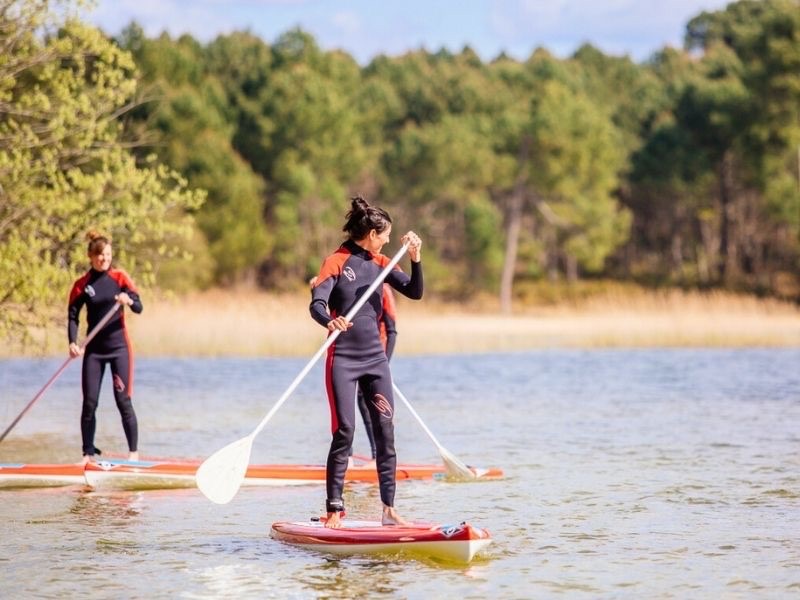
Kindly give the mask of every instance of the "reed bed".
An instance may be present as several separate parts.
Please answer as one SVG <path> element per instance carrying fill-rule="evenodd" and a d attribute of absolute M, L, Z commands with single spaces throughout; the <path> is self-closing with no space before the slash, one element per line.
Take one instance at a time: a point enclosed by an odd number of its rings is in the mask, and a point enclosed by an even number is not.
<path fill-rule="evenodd" d="M 414 302 L 398 297 L 398 354 L 484 352 L 563 347 L 580 348 L 648 347 L 800 347 L 800 308 L 790 303 L 726 293 L 612 290 L 585 298 L 546 305 L 532 303 L 515 305 L 513 315 L 502 315 L 493 299 L 477 299 L 470 305 L 428 301 Z M 309 318 L 307 294 L 278 295 L 248 290 L 215 290 L 174 298 L 145 296 L 145 313 L 127 316 L 137 356 L 309 356 L 324 342 L 325 331 Z M 62 326 L 53 326 L 50 330 L 34 332 L 35 344 L 22 348 L 8 342 L 0 347 L 0 357 L 47 355 L 60 355 L 66 347 Z"/>
<path fill-rule="evenodd" d="M 426 299 L 418 303 L 398 298 L 398 355 L 503 351 L 552 348 L 688 347 L 800 347 L 800 308 L 789 303 L 730 294 L 671 291 L 657 292 L 628 290 L 594 295 L 588 298 L 549 305 L 516 305 L 512 315 L 501 315 L 491 299 L 471 305 L 449 304 Z M 249 290 L 214 290 L 175 299 L 146 297 L 144 314 L 127 316 L 137 356 L 311 356 L 324 341 L 325 331 L 308 316 L 308 294 L 277 295 Z M 4 346 L 3 357 L 43 354 L 57 354 L 65 351 L 63 327 L 56 327 L 45 335 L 47 343 L 30 350 Z"/>

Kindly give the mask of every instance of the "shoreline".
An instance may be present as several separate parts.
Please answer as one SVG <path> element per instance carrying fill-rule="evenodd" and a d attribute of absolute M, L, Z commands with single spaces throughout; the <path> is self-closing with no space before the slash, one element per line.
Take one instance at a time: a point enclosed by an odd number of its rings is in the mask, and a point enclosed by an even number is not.
<path fill-rule="evenodd" d="M 397 355 L 456 354 L 568 348 L 575 349 L 685 347 L 695 348 L 800 347 L 800 308 L 790 303 L 726 294 L 705 294 L 671 291 L 667 292 L 600 296 L 568 304 L 517 306 L 513 315 L 501 315 L 493 305 L 469 306 L 431 301 L 414 302 L 398 297 L 398 328 Z M 277 295 L 249 290 L 228 291 L 212 290 L 179 298 L 146 300 L 143 315 L 125 315 L 137 357 L 300 357 L 312 355 L 324 341 L 326 331 L 310 319 L 306 294 Z M 36 348 L 19 349 L 4 343 L 1 358 L 22 357 L 65 356 L 64 326 L 54 326 L 39 334 Z"/>

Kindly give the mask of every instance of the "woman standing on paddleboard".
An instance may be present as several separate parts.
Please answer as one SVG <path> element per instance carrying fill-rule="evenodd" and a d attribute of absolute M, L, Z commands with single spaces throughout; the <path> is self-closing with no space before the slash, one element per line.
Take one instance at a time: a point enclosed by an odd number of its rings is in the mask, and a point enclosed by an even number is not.
<path fill-rule="evenodd" d="M 376 444 L 376 464 L 383 507 L 382 520 L 384 525 L 405 524 L 394 508 L 396 458 L 393 421 L 394 399 L 388 359 L 379 332 L 379 322 L 382 309 L 382 289 L 378 288 L 349 323 L 344 316 L 390 261 L 380 250 L 389 242 L 392 226 L 391 217 L 382 209 L 370 206 L 362 197 L 354 197 L 343 230 L 349 237 L 336 251 L 325 259 L 313 287 L 310 311 L 313 318 L 331 332 L 338 330 L 342 332 L 328 350 L 325 373 L 331 416 L 332 440 L 326 465 L 326 527 L 340 527 L 344 506 L 342 496 L 349 455 L 354 435 L 356 392 L 357 386 L 363 391 L 372 418 Z M 386 276 L 386 283 L 402 294 L 413 299 L 421 299 L 423 291 L 423 276 L 421 262 L 421 239 L 410 230 L 401 240 L 407 245 L 411 263 L 411 276 L 396 267 Z"/>
<path fill-rule="evenodd" d="M 133 282 L 125 271 L 112 267 L 112 246 L 109 238 L 95 231 L 87 233 L 88 245 L 88 256 L 92 266 L 87 273 L 75 281 L 70 292 L 68 304 L 68 336 L 70 356 L 75 357 L 83 354 L 82 377 L 83 404 L 81 418 L 82 447 L 84 464 L 101 452 L 94 446 L 96 423 L 96 412 L 101 384 L 106 365 L 110 365 L 114 397 L 121 417 L 129 449 L 129 460 L 138 460 L 138 422 L 132 403 L 133 373 L 133 359 L 122 308 L 126 306 L 136 313 L 142 313 L 143 305 Z M 113 309 L 116 302 L 121 306 L 89 342 L 84 349 L 77 344 L 80 311 L 84 305 L 87 310 L 87 329 L 91 330 Z"/>

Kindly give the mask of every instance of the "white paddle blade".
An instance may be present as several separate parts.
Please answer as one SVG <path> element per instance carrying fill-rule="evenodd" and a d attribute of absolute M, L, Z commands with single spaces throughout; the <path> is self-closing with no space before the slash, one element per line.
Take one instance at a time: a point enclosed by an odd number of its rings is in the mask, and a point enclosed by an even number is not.
<path fill-rule="evenodd" d="M 454 455 L 441 446 L 440 445 L 439 450 L 445 466 L 447 474 L 449 479 L 460 480 L 464 481 L 471 480 L 475 480 L 477 476 L 470 468 Z"/>
<path fill-rule="evenodd" d="M 249 462 L 253 437 L 251 435 L 240 439 L 220 449 L 205 460 L 198 469 L 195 477 L 197 486 L 206 497 L 211 501 L 218 504 L 226 504 L 231 501 L 238 491 L 245 477 Z"/>

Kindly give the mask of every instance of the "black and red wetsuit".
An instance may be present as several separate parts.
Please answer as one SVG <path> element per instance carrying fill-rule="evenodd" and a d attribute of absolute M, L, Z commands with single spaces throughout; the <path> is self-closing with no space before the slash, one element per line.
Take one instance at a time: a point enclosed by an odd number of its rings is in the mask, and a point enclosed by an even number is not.
<path fill-rule="evenodd" d="M 340 334 L 328 350 L 325 373 L 331 416 L 332 439 L 327 462 L 327 511 L 334 512 L 343 510 L 342 495 L 349 454 L 355 429 L 356 390 L 359 386 L 366 397 L 376 443 L 376 462 L 382 503 L 390 507 L 394 505 L 396 460 L 393 423 L 394 401 L 388 358 L 381 340 L 379 325 L 383 309 L 382 292 L 380 285 L 351 321 L 353 326 Z M 311 316 L 325 327 L 334 317 L 346 315 L 391 259 L 383 255 L 374 255 L 349 239 L 334 253 L 325 259 L 312 291 Z M 412 299 L 421 299 L 423 291 L 423 276 L 421 263 L 412 262 L 411 277 L 396 266 L 387 276 L 385 282 L 400 293 Z"/>
<path fill-rule="evenodd" d="M 383 284 L 383 298 L 382 311 L 379 323 L 379 334 L 388 359 L 391 360 L 396 342 L 397 333 L 396 324 L 396 305 L 391 286 Z M 370 446 L 372 460 L 376 459 L 377 452 L 376 448 L 375 439 L 372 429 L 372 421 L 367 403 L 364 396 L 359 387 L 357 398 L 357 405 L 363 421 Z M 352 457 L 352 446 L 350 453 Z"/>
<path fill-rule="evenodd" d="M 86 346 L 82 366 L 82 380 L 83 402 L 81 418 L 82 447 L 84 455 L 93 455 L 100 452 L 93 446 L 96 427 L 96 412 L 101 384 L 106 364 L 110 365 L 114 395 L 130 452 L 136 451 L 138 443 L 138 422 L 132 405 L 133 381 L 133 357 L 124 319 L 124 312 L 121 308 L 114 315 Z M 104 272 L 91 269 L 74 283 L 69 296 L 68 309 L 68 337 L 70 343 L 77 343 L 79 324 L 79 314 L 84 304 L 87 309 L 87 331 L 91 330 L 113 307 L 118 294 L 125 292 L 133 302 L 130 308 L 136 313 L 141 313 L 143 309 L 140 297 L 130 277 L 123 270 L 111 268 Z"/>

